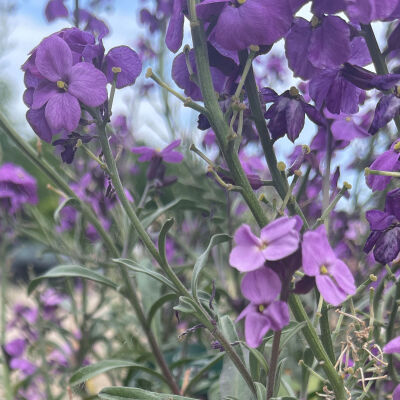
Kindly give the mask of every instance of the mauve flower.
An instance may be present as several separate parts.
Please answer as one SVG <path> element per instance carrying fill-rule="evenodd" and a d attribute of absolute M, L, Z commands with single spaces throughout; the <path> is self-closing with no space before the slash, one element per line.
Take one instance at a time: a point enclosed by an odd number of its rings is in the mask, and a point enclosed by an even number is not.
<path fill-rule="evenodd" d="M 67 18 L 69 13 L 64 3 L 64 0 L 50 0 L 47 4 L 45 9 L 45 13 L 46 19 L 50 22 L 58 18 Z"/>
<path fill-rule="evenodd" d="M 400 250 L 400 188 L 388 192 L 384 211 L 378 210 L 371 210 L 366 212 L 366 217 L 370 225 L 371 232 L 364 246 L 364 252 L 369 253 L 373 248 L 374 259 L 384 265 L 396 259 Z"/>
<path fill-rule="evenodd" d="M 105 37 L 109 33 L 109 29 L 105 23 L 105 22 L 99 19 L 92 14 L 87 11 L 88 10 L 80 9 L 78 11 L 79 21 L 86 24 L 84 30 L 92 33 L 100 40 Z M 74 12 L 74 16 L 75 14 L 77 12 Z"/>
<path fill-rule="evenodd" d="M 35 365 L 26 359 L 22 358 L 12 358 L 10 362 L 10 367 L 17 370 L 21 371 L 25 376 L 29 376 L 34 374 L 36 372 L 37 368 Z"/>
<path fill-rule="evenodd" d="M 20 357 L 24 353 L 26 346 L 26 340 L 24 339 L 17 338 L 5 344 L 4 348 L 8 355 L 14 358 L 15 357 Z"/>
<path fill-rule="evenodd" d="M 21 167 L 10 163 L 4 163 L 0 168 L 0 203 L 2 210 L 10 214 L 13 214 L 21 209 L 24 204 L 36 204 L 38 201 L 36 180 Z"/>
<path fill-rule="evenodd" d="M 249 272 L 245 275 L 241 284 L 241 289 L 242 293 L 251 303 L 242 311 L 237 320 L 245 318 L 245 335 L 246 341 L 250 347 L 257 347 L 262 343 L 262 339 L 269 330 L 279 331 L 289 323 L 289 309 L 285 302 L 276 300 L 280 293 L 281 289 L 281 282 L 277 274 L 269 268 L 264 267 L 255 271 Z"/>
<path fill-rule="evenodd" d="M 232 266 L 243 272 L 253 271 L 263 266 L 264 262 L 268 260 L 272 261 L 279 260 L 293 253 L 298 249 L 300 236 L 299 235 L 299 222 L 295 217 L 290 218 L 285 216 L 273 221 L 263 228 L 261 230 L 259 238 L 253 234 L 249 225 L 244 224 L 236 231 L 234 236 L 235 246 L 230 253 L 229 262 Z"/>
<path fill-rule="evenodd" d="M 400 141 L 398 140 L 391 145 L 390 149 L 386 151 L 376 158 L 374 162 L 370 165 L 370 169 L 374 170 L 385 171 L 398 171 L 400 168 L 399 157 L 400 145 Z M 370 174 L 366 174 L 366 182 L 369 187 L 374 191 L 380 190 L 384 190 L 390 182 L 392 178 L 389 176 L 374 175 Z"/>
<path fill-rule="evenodd" d="M 36 50 L 35 63 L 38 70 L 43 77 L 33 94 L 32 109 L 37 110 L 45 106 L 45 118 L 49 126 L 54 133 L 58 133 L 64 130 L 70 132 L 78 127 L 81 114 L 81 108 L 79 101 L 90 107 L 96 107 L 107 101 L 106 78 L 104 74 L 90 63 L 82 62 L 73 65 L 72 52 L 66 42 L 58 36 L 53 35 L 43 40 Z"/>
<path fill-rule="evenodd" d="M 228 50 L 242 50 L 247 48 L 251 45 L 270 45 L 284 36 L 289 29 L 292 22 L 292 10 L 289 0 L 236 0 L 232 1 L 228 0 L 206 0 L 196 6 L 198 16 L 201 20 L 209 22 L 217 18 L 216 23 L 210 35 L 216 44 Z"/>
<path fill-rule="evenodd" d="M 356 290 L 354 279 L 347 265 L 336 256 L 328 241 L 326 230 L 324 225 L 322 225 L 314 231 L 309 231 L 304 234 L 303 238 L 302 249 L 303 269 L 306 275 L 315 277 L 317 286 L 319 291 L 325 300 L 332 305 L 337 306 L 343 302 L 348 295 L 353 295 Z"/>
<path fill-rule="evenodd" d="M 81 135 L 75 132 L 73 132 L 68 134 L 66 138 L 62 138 L 54 141 L 52 144 L 54 146 L 61 146 L 62 148 L 61 155 L 62 161 L 66 163 L 71 164 L 74 158 L 75 152 L 76 154 L 78 139 L 84 144 L 86 144 L 92 140 L 95 136 L 85 135 Z"/>
<path fill-rule="evenodd" d="M 399 386 L 398 384 L 393 392 L 392 396 L 392 400 L 400 400 L 400 383 Z"/>

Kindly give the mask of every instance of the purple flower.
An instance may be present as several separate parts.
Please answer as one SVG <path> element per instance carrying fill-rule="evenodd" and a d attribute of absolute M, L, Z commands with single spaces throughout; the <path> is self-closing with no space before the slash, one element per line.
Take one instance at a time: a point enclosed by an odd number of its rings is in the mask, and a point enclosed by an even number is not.
<path fill-rule="evenodd" d="M 315 277 L 318 289 L 325 300 L 332 305 L 337 306 L 343 302 L 348 295 L 353 295 L 356 290 L 354 279 L 347 265 L 339 259 L 336 256 L 328 241 L 326 230 L 324 224 L 314 231 L 309 231 L 304 234 L 302 246 L 302 250 L 303 268 L 306 275 Z"/>
<path fill-rule="evenodd" d="M 398 384 L 393 392 L 392 396 L 392 400 L 400 400 L 400 383 L 399 386 Z"/>
<path fill-rule="evenodd" d="M 373 253 L 376 260 L 377 261 L 384 265 L 394 260 L 398 256 L 400 249 L 400 188 L 392 191 L 388 192 L 386 199 L 385 207 L 385 211 L 377 210 L 371 210 L 366 212 L 366 217 L 370 225 L 371 232 L 364 246 L 364 252 L 368 253 L 373 249 L 374 249 Z"/>
<path fill-rule="evenodd" d="M 257 347 L 262 343 L 262 339 L 269 330 L 279 331 L 289 323 L 289 309 L 285 302 L 276 300 L 280 293 L 281 289 L 281 282 L 277 274 L 269 268 L 264 267 L 255 271 L 249 272 L 245 275 L 241 284 L 241 289 L 243 294 L 251 303 L 242 311 L 237 320 L 245 318 L 245 335 L 246 341 L 250 347 Z"/>
<path fill-rule="evenodd" d="M 383 20 L 389 18 L 399 5 L 397 0 L 361 0 L 363 1 L 355 0 L 347 0 L 347 5 L 346 12 L 351 22 L 357 24 L 368 24 L 373 21 L 378 20 Z"/>
<path fill-rule="evenodd" d="M 4 348 L 8 355 L 14 358 L 21 357 L 24 352 L 26 348 L 26 340 L 17 338 L 5 344 Z"/>
<path fill-rule="evenodd" d="M 389 341 L 382 349 L 384 353 L 389 354 L 400 353 L 400 336 L 397 337 Z"/>
<path fill-rule="evenodd" d="M 396 140 L 391 146 L 389 150 L 383 153 L 371 164 L 370 169 L 374 170 L 385 171 L 398 171 L 400 168 L 399 157 L 400 145 L 400 141 Z M 392 178 L 388 176 L 384 176 L 368 174 L 366 177 L 366 182 L 369 187 L 374 191 L 380 190 L 384 190 L 390 182 Z"/>
<path fill-rule="evenodd" d="M 10 367 L 13 369 L 20 370 L 25 376 L 29 376 L 33 375 L 36 371 L 37 367 L 32 363 L 26 359 L 22 358 L 12 358 L 10 362 Z"/>
<path fill-rule="evenodd" d="M 142 63 L 137 53 L 127 46 L 119 46 L 111 49 L 107 54 L 104 61 L 104 65 L 103 69 L 109 83 L 113 81 L 114 77 L 113 68 L 119 68 L 122 70 L 117 75 L 116 84 L 116 88 L 122 88 L 134 84 L 136 79 L 140 74 L 142 70 Z"/>
<path fill-rule="evenodd" d="M 36 204 L 38 200 L 37 193 L 37 187 L 36 180 L 21 167 L 10 163 L 4 163 L 0 168 L 0 204 L 2 209 L 9 214 L 13 214 L 21 209 L 24 204 Z"/>
<path fill-rule="evenodd" d="M 185 10 L 186 12 L 187 2 L 184 0 L 173 0 L 173 6 L 172 15 L 170 19 L 166 35 L 166 44 L 169 50 L 175 53 L 178 51 L 182 44 L 183 37 L 184 15 Z"/>
<path fill-rule="evenodd" d="M 96 107 L 102 104 L 107 100 L 106 79 L 105 75 L 91 64 L 86 62 L 81 62 L 73 65 L 73 59 L 71 50 L 66 42 L 58 36 L 53 35 L 43 40 L 36 50 L 35 65 L 43 77 L 33 94 L 32 110 L 38 110 L 45 106 L 45 119 L 53 133 L 64 131 L 71 132 L 77 128 L 81 115 L 81 108 L 79 101 L 90 107 Z"/>
<path fill-rule="evenodd" d="M 272 261 L 279 260 L 295 252 L 299 246 L 299 224 L 297 218 L 281 217 L 262 228 L 259 238 L 253 234 L 249 225 L 245 224 L 240 227 L 235 233 L 234 238 L 236 246 L 231 250 L 229 261 L 232 266 L 243 272 L 253 271 L 263 266 L 264 262 L 268 260 Z"/>
<path fill-rule="evenodd" d="M 312 6 L 311 10 L 313 14 L 319 15 L 326 14 L 335 14 L 346 9 L 346 0 L 334 0 L 336 1 L 328 0 L 313 0 L 312 2 Z"/>
<path fill-rule="evenodd" d="M 164 161 L 168 163 L 180 163 L 183 159 L 183 154 L 173 150 L 181 144 L 181 140 L 179 139 L 174 141 L 170 144 L 160 151 L 145 146 L 137 147 L 132 148 L 131 151 L 136 154 L 140 154 L 138 161 L 142 162 L 151 161 L 153 158 L 158 157 Z"/>
<path fill-rule="evenodd" d="M 50 22 L 58 18 L 67 18 L 69 13 L 68 10 L 64 4 L 64 0 L 50 0 L 47 4 L 45 10 L 46 19 Z"/>
<path fill-rule="evenodd" d="M 100 40 L 105 37 L 109 33 L 109 29 L 105 23 L 105 22 L 95 17 L 94 15 L 83 9 L 78 10 L 79 21 L 86 23 L 84 30 L 93 33 Z"/>
<path fill-rule="evenodd" d="M 374 117 L 371 125 L 369 129 L 369 133 L 374 134 L 381 128 L 391 121 L 395 116 L 399 114 L 400 108 L 400 99 L 397 93 L 397 88 L 396 90 L 396 94 L 391 94 L 383 95 L 379 101 L 376 107 Z"/>
<path fill-rule="evenodd" d="M 289 66 L 294 72 L 295 76 L 299 76 L 305 80 L 310 79 L 320 68 L 336 68 L 349 59 L 351 53 L 350 40 L 350 28 L 344 20 L 336 16 L 322 16 L 320 19 L 315 16 L 311 22 L 309 22 L 302 18 L 296 18 L 289 33 L 286 38 L 285 45 L 286 54 Z"/>
<path fill-rule="evenodd" d="M 265 114 L 265 118 L 269 120 L 268 127 L 271 132 L 273 140 L 276 140 L 287 133 L 289 139 L 293 142 L 297 139 L 304 126 L 305 118 L 305 113 L 314 123 L 321 125 L 325 122 L 319 111 L 312 106 L 306 103 L 295 87 L 292 87 L 291 89 L 278 96 L 272 89 L 264 88 L 261 91 L 261 95 L 265 103 L 273 102 Z"/>
<path fill-rule="evenodd" d="M 270 45 L 284 36 L 289 29 L 292 22 L 292 12 L 289 0 L 236 0 L 232 1 L 226 0 L 206 0 L 197 5 L 197 13 L 199 18 L 205 21 L 210 21 L 218 17 L 217 21 L 211 33 L 211 35 L 216 44 L 228 50 L 242 50 L 247 48 L 251 45 Z"/>
<path fill-rule="evenodd" d="M 52 144 L 54 146 L 60 146 L 64 149 L 61 152 L 61 157 L 63 162 L 70 164 L 72 163 L 77 147 L 78 140 L 85 144 L 91 141 L 95 137 L 88 135 L 81 135 L 75 132 L 71 132 L 73 133 L 68 134 L 66 138 L 62 138 L 54 141 Z"/>

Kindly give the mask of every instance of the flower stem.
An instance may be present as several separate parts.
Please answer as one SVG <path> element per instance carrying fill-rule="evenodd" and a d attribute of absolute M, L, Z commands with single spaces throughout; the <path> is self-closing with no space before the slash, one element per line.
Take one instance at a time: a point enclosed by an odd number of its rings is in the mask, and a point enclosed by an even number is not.
<path fill-rule="evenodd" d="M 386 176 L 391 177 L 400 178 L 400 172 L 388 171 L 372 170 L 369 168 L 365 168 L 364 172 L 366 176 L 367 175 L 373 175 Z"/>
<path fill-rule="evenodd" d="M 274 334 L 272 348 L 268 374 L 268 383 L 266 400 L 268 400 L 274 395 L 275 379 L 276 372 L 279 356 L 279 351 L 281 335 L 281 331 L 276 331 Z"/>

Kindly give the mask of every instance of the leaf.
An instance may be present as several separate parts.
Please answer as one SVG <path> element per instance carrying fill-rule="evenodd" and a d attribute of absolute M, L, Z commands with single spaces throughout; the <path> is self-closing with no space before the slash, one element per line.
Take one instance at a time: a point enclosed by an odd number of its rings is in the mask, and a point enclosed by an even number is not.
<path fill-rule="evenodd" d="M 131 270 L 136 272 L 143 273 L 159 281 L 170 288 L 171 289 L 175 292 L 177 292 L 177 290 L 173 284 L 170 280 L 159 273 L 141 265 L 132 260 L 119 258 L 120 259 L 113 259 L 113 261 L 121 264 L 124 265 Z"/>
<path fill-rule="evenodd" d="M 269 367 L 265 358 L 263 354 L 258 350 L 249 346 L 248 346 L 246 342 L 241 341 L 240 343 L 244 346 L 245 346 L 258 362 L 259 363 L 261 368 L 263 368 L 266 373 L 268 373 L 269 369 Z"/>
<path fill-rule="evenodd" d="M 280 360 L 277 367 L 275 380 L 274 385 L 274 395 L 276 395 L 278 394 L 281 382 L 281 377 L 287 358 L 284 358 Z"/>
<path fill-rule="evenodd" d="M 116 290 L 118 285 L 102 275 L 90 269 L 77 265 L 70 264 L 72 265 L 63 265 L 57 266 L 51 269 L 44 274 L 38 277 L 31 281 L 28 287 L 28 294 L 31 294 L 34 289 L 40 284 L 42 280 L 52 278 L 72 277 L 79 278 L 88 279 L 102 284 Z"/>
<path fill-rule="evenodd" d="M 287 344 L 293 336 L 300 332 L 302 328 L 306 325 L 306 321 L 303 321 L 299 323 L 293 322 L 294 327 L 292 328 L 285 329 L 282 333 L 284 336 L 281 341 L 280 348 L 281 351 Z"/>
<path fill-rule="evenodd" d="M 168 293 L 159 298 L 156 302 L 154 302 L 149 311 L 147 318 L 147 325 L 150 326 L 153 318 L 157 311 L 165 304 L 171 301 L 176 300 L 177 296 L 176 294 L 172 293 Z"/>
<path fill-rule="evenodd" d="M 137 388 L 123 387 L 107 387 L 102 389 L 98 396 L 100 399 L 109 400 L 197 400 L 192 398 L 181 396 L 169 394 L 163 394 L 152 392 Z"/>
<path fill-rule="evenodd" d="M 169 264 L 168 263 L 166 255 L 166 237 L 168 232 L 174 223 L 174 218 L 169 218 L 171 219 L 167 219 L 163 225 L 158 238 L 158 244 L 159 252 L 165 264 Z"/>
<path fill-rule="evenodd" d="M 216 364 L 224 357 L 224 353 L 219 353 L 221 354 L 218 354 L 209 361 L 204 367 L 199 370 L 195 376 L 191 379 L 189 383 L 186 387 L 185 392 L 189 391 L 202 377 L 205 372 L 206 372 Z"/>
<path fill-rule="evenodd" d="M 75 386 L 87 381 L 88 380 L 93 377 L 117 368 L 121 368 L 125 367 L 137 369 L 147 373 L 161 380 L 166 383 L 167 382 L 163 375 L 160 374 L 152 369 L 148 368 L 136 363 L 125 360 L 104 360 L 97 363 L 81 368 L 76 372 L 72 376 L 69 382 L 71 386 Z"/>
<path fill-rule="evenodd" d="M 176 306 L 172 308 L 176 311 L 178 311 L 184 313 L 192 314 L 196 313 L 196 309 L 192 299 L 189 298 L 184 296 L 180 296 L 179 299 L 179 304 Z"/>
<path fill-rule="evenodd" d="M 80 204 L 78 200 L 74 198 L 68 197 L 61 202 L 56 209 L 53 215 L 54 221 L 58 223 L 60 218 L 60 214 L 63 208 L 67 206 L 71 206 L 77 209 L 79 209 L 79 206 Z"/>
<path fill-rule="evenodd" d="M 221 330 L 226 339 L 231 343 L 239 342 L 239 338 L 234 324 L 230 317 L 226 315 L 225 315 L 220 318 L 219 322 L 221 327 Z M 240 358 L 244 364 L 245 362 L 243 351 L 241 346 L 240 345 L 235 347 L 235 350 Z"/>
<path fill-rule="evenodd" d="M 198 301 L 197 292 L 197 287 L 199 278 L 201 271 L 205 266 L 209 256 L 209 254 L 213 246 L 227 241 L 231 239 L 230 235 L 224 234 L 217 234 L 213 235 L 206 250 L 204 252 L 197 260 L 194 267 L 193 272 L 191 284 L 191 290 L 194 298 Z"/>
<path fill-rule="evenodd" d="M 262 383 L 258 382 L 254 382 L 254 383 L 256 390 L 257 400 L 265 400 L 266 398 L 266 388 Z"/>
<path fill-rule="evenodd" d="M 269 400 L 298 400 L 297 398 L 293 397 L 283 396 L 285 397 L 274 397 Z"/>

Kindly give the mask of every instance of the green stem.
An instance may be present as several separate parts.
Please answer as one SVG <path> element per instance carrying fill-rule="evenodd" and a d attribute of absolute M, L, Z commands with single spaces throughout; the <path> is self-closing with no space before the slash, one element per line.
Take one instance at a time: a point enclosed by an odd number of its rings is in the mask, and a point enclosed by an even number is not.
<path fill-rule="evenodd" d="M 371 168 L 365 168 L 364 172 L 366 176 L 367 175 L 373 175 L 386 176 L 391 177 L 400 178 L 400 172 L 389 171 L 373 170 L 369 169 Z"/>
<path fill-rule="evenodd" d="M 391 310 L 388 326 L 386 332 L 386 344 L 393 338 L 393 332 L 394 326 L 398 311 L 400 296 L 400 279 L 396 283 L 396 290 L 394 298 L 393 297 L 392 312 Z M 389 353 L 388 362 L 388 370 L 391 377 L 394 382 L 398 383 L 398 377 L 395 369 L 393 363 L 393 355 Z"/>
<path fill-rule="evenodd" d="M 276 331 L 274 334 L 270 361 L 268 375 L 268 383 L 266 400 L 268 400 L 274 395 L 275 379 L 276 372 L 279 356 L 279 351 L 281 335 L 282 331 Z"/>

